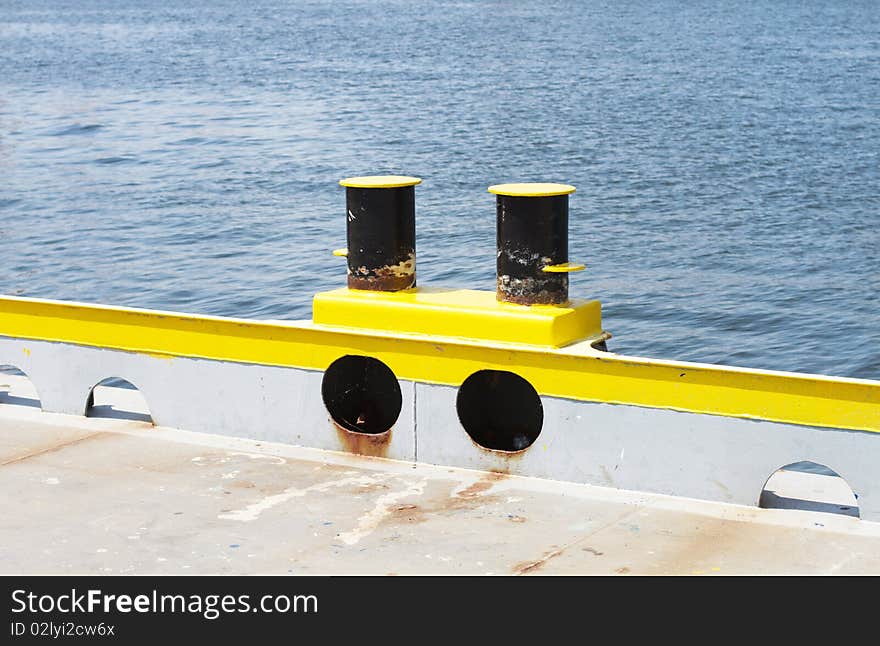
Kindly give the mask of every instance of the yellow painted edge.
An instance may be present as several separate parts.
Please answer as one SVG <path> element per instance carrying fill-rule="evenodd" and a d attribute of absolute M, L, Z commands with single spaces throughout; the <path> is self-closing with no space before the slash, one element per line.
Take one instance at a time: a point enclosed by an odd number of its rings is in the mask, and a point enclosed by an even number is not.
<path fill-rule="evenodd" d="M 539 349 L 521 345 L 322 327 L 306 322 L 269 322 L 0 296 L 0 336 L 66 343 L 149 354 L 323 370 L 343 354 L 371 355 L 387 363 L 399 378 L 455 386 L 479 369 L 512 370 L 530 381 L 541 395 L 585 401 L 612 403 L 831 428 L 880 432 L 880 381 L 737 368 L 560 349 Z"/>
<path fill-rule="evenodd" d="M 549 183 L 509 183 L 494 185 L 489 187 L 488 192 L 498 195 L 514 197 L 547 197 L 571 194 L 576 191 L 575 187 L 567 184 Z"/>
<path fill-rule="evenodd" d="M 344 187 L 357 188 L 398 188 L 418 185 L 422 182 L 421 178 L 407 176 L 387 175 L 382 176 L 369 176 L 353 177 L 340 180 L 339 184 Z"/>
<path fill-rule="evenodd" d="M 363 292 L 356 290 L 341 289 L 315 294 L 313 301 L 313 322 L 323 326 L 380 330 L 395 333 L 429 335 L 448 338 L 463 338 L 531 345 L 559 347 L 602 335 L 601 305 L 599 301 L 574 301 L 568 307 L 548 306 L 524 306 L 497 302 L 494 292 L 479 292 L 471 290 L 454 290 L 448 295 L 438 291 L 415 288 L 406 293 Z M 457 300 L 431 300 L 450 296 Z M 486 297 L 487 301 L 481 301 L 478 297 Z"/>
<path fill-rule="evenodd" d="M 346 248 L 340 248 L 332 251 L 332 255 L 338 257 L 347 257 L 348 253 L 348 249 Z"/>

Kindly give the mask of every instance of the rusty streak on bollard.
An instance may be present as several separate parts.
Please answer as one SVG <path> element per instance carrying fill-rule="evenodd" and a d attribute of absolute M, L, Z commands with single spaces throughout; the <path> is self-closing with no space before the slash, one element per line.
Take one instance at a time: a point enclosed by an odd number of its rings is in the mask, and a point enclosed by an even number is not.
<path fill-rule="evenodd" d="M 403 176 L 369 176 L 343 179 L 339 183 L 346 188 L 347 216 L 347 250 L 337 250 L 334 254 L 348 256 L 348 287 L 352 289 L 394 292 L 414 287 L 416 283 L 415 228 L 415 208 L 414 187 L 422 181 L 418 178 Z"/>
<path fill-rule="evenodd" d="M 568 195 L 576 190 L 573 186 L 553 183 L 520 183 L 490 186 L 488 190 L 497 196 L 497 300 L 523 305 L 562 305 L 568 302 L 569 272 L 582 270 L 585 266 L 568 263 Z"/>

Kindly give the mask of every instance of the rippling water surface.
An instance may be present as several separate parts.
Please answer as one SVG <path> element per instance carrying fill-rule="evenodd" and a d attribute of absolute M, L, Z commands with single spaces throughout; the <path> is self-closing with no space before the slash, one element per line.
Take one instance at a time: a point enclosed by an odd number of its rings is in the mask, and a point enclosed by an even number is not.
<path fill-rule="evenodd" d="M 312 292 L 344 284 L 344 267 L 329 251 L 345 244 L 343 176 L 379 173 L 415 174 L 426 180 L 417 190 L 419 282 L 494 289 L 494 198 L 485 187 L 505 180 L 565 181 L 579 187 L 571 202 L 571 258 L 589 264 L 572 282 L 572 296 L 601 298 L 612 350 L 631 354 L 880 379 L 880 10 L 875 2 L 381 2 L 226 2 L 1 0 L 0 16 L 0 293 L 261 318 L 308 318 Z"/>

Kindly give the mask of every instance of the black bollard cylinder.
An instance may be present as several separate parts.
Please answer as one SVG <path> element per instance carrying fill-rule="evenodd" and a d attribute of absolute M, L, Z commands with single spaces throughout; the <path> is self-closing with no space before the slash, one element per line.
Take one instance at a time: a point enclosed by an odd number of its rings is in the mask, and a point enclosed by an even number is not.
<path fill-rule="evenodd" d="M 540 183 L 492 185 L 488 190 L 497 196 L 497 300 L 523 305 L 561 305 L 568 302 L 569 272 L 582 270 L 584 266 L 568 263 L 568 195 L 576 190 L 573 186 L 562 184 Z"/>
<path fill-rule="evenodd" d="M 346 188 L 347 218 L 347 248 L 346 253 L 348 265 L 348 287 L 352 289 L 379 291 L 399 291 L 416 285 L 415 228 L 415 209 L 414 186 L 421 182 L 420 178 L 401 176 L 369 176 L 344 179 L 339 183 Z"/>

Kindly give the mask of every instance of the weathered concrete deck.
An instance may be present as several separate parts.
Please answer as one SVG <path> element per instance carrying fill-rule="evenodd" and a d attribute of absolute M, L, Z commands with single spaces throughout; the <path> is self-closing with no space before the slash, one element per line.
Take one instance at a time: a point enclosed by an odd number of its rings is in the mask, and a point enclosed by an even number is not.
<path fill-rule="evenodd" d="M 0 484 L 3 493 L 0 520 L 0 573 L 110 573 L 477 574 L 599 574 L 880 573 L 880 525 L 844 515 L 799 510 L 761 509 L 550 481 L 420 465 L 158 428 L 136 419 L 83 418 L 41 413 L 19 379 L 0 374 L 0 384 L 14 383 L 13 390 L 0 386 Z M 833 503 L 837 479 L 819 475 L 789 474 L 806 496 Z M 106 393 L 129 409 L 137 409 L 130 390 L 109 389 Z M 97 401 L 98 411 L 109 410 Z"/>

